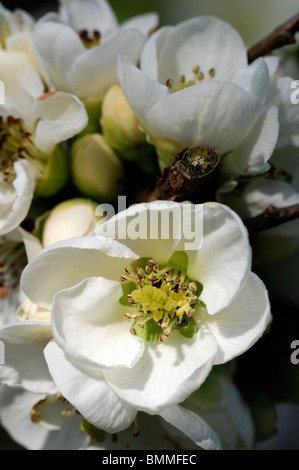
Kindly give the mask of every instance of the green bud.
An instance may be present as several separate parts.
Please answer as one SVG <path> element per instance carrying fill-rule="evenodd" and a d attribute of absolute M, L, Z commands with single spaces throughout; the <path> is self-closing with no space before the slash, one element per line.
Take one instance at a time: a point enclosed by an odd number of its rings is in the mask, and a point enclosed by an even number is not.
<path fill-rule="evenodd" d="M 102 202 L 114 199 L 121 191 L 123 186 L 124 170 L 122 162 L 116 154 L 107 143 L 104 137 L 100 134 L 90 134 L 82 137 L 75 142 L 71 150 L 72 168 L 72 174 L 74 183 L 82 194 Z"/>
<path fill-rule="evenodd" d="M 42 197 L 50 197 L 54 195 L 63 188 L 66 184 L 68 180 L 69 176 L 69 162 L 67 152 L 60 146 L 56 146 L 49 158 L 44 172 L 37 180 L 37 184 L 35 190 L 35 195 Z"/>
<path fill-rule="evenodd" d="M 130 159 L 130 151 L 137 148 L 146 143 L 145 137 L 145 133 L 140 130 L 139 124 L 137 118 L 128 103 L 120 86 L 116 84 L 111 87 L 105 95 L 103 101 L 101 122 L 104 136 L 109 144 L 113 148 L 126 158 L 126 156 Z M 135 156 L 133 151 L 131 159 Z"/>
<path fill-rule="evenodd" d="M 155 147 L 158 155 L 158 161 L 161 172 L 165 168 L 171 166 L 174 160 L 176 153 L 184 147 L 183 145 L 169 138 L 159 137 L 154 142 Z"/>
<path fill-rule="evenodd" d="M 80 425 L 80 429 L 91 437 L 92 440 L 98 443 L 100 443 L 104 441 L 106 437 L 106 435 L 104 431 L 96 427 L 84 419 Z"/>
<path fill-rule="evenodd" d="M 89 200 L 81 198 L 77 198 L 71 200 L 65 201 L 57 205 L 49 214 L 43 224 L 41 239 L 43 247 L 49 246 L 58 241 L 64 240 L 76 237 L 80 237 L 88 235 L 95 228 L 97 224 L 102 218 L 95 215 L 97 204 Z"/>
<path fill-rule="evenodd" d="M 76 136 L 74 140 L 88 134 L 96 133 L 101 132 L 100 120 L 102 105 L 102 100 L 87 99 L 83 100 L 88 116 L 89 120 L 87 126 Z"/>

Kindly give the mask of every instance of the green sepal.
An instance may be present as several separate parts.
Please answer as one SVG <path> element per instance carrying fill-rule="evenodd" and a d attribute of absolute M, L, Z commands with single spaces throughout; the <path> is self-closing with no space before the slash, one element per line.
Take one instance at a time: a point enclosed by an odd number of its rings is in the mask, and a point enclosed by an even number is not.
<path fill-rule="evenodd" d="M 93 441 L 100 443 L 104 441 L 106 437 L 106 435 L 104 431 L 96 427 L 84 419 L 80 424 L 80 429 L 91 437 Z"/>
<path fill-rule="evenodd" d="M 123 295 L 119 300 L 120 304 L 124 305 L 125 306 L 131 306 L 131 305 L 128 300 L 128 298 L 127 296 L 136 288 L 136 284 L 132 281 L 133 282 L 126 282 L 121 284 L 122 289 L 123 291 Z"/>
<path fill-rule="evenodd" d="M 141 267 L 144 271 L 146 267 L 148 262 L 149 258 L 140 258 L 134 261 L 130 264 L 133 270 L 136 272 L 138 267 Z"/>
<path fill-rule="evenodd" d="M 159 341 L 160 336 L 163 334 L 163 329 L 154 321 L 156 320 L 151 319 L 145 323 L 144 328 L 142 328 L 136 323 L 134 326 L 134 328 L 138 337 L 142 338 L 143 340 L 151 342 L 155 342 Z"/>
<path fill-rule="evenodd" d="M 174 268 L 175 268 L 184 273 L 186 273 L 188 266 L 188 262 L 189 262 L 187 254 L 183 251 L 175 251 L 169 259 L 167 264 Z"/>
<path fill-rule="evenodd" d="M 190 318 L 186 318 L 187 322 L 188 322 L 187 326 L 184 327 L 179 329 L 179 332 L 185 337 L 190 339 L 194 337 L 198 331 L 199 329 L 196 323 L 192 317 Z"/>

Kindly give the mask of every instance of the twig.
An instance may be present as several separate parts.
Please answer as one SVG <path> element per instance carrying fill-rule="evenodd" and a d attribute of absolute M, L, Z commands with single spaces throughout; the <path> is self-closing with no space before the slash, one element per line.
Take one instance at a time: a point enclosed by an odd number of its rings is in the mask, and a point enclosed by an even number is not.
<path fill-rule="evenodd" d="M 299 204 L 293 204 L 295 205 L 287 206 L 282 208 L 278 208 L 272 205 L 271 205 L 262 213 L 254 217 L 243 220 L 246 226 L 250 235 L 278 226 L 286 222 L 299 218 Z"/>
<path fill-rule="evenodd" d="M 162 174 L 158 180 L 155 188 L 150 194 L 147 199 L 148 201 L 157 200 L 165 200 L 182 201 L 198 190 L 215 169 L 220 161 L 220 155 L 214 150 L 207 147 L 191 147 L 189 148 L 184 148 L 177 153 L 173 164 L 169 167 L 165 168 Z"/>
<path fill-rule="evenodd" d="M 248 50 L 248 62 L 251 63 L 259 57 L 265 56 L 274 50 L 283 46 L 293 44 L 296 42 L 295 35 L 299 30 L 299 13 L 293 17 L 277 28 L 270 34 Z"/>

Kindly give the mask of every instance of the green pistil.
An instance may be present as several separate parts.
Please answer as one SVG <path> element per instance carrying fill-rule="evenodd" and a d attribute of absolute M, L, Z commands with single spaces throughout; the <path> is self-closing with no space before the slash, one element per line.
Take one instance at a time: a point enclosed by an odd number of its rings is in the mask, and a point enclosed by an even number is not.
<path fill-rule="evenodd" d="M 193 337 L 199 331 L 193 318 L 196 312 L 196 307 L 200 302 L 198 298 L 202 290 L 202 285 L 189 279 L 186 273 L 188 258 L 184 252 L 177 252 L 171 257 L 167 266 L 159 266 L 153 259 L 140 259 L 129 267 L 125 268 L 124 274 L 121 278 L 124 294 L 120 302 L 131 306 L 131 310 L 124 315 L 125 319 L 132 324 L 130 332 L 148 341 L 163 341 L 168 338 L 173 330 L 179 330 L 185 337 Z"/>

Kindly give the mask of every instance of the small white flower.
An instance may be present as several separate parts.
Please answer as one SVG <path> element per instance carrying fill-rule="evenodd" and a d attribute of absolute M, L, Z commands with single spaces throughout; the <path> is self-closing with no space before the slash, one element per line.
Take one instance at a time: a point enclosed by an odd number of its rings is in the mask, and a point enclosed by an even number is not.
<path fill-rule="evenodd" d="M 203 383 L 214 364 L 226 362 L 247 350 L 263 333 L 270 319 L 270 308 L 266 290 L 260 280 L 250 272 L 251 254 L 246 231 L 240 219 L 227 207 L 220 205 L 194 206 L 194 217 L 203 209 L 204 217 L 202 249 L 181 253 L 183 240 L 131 240 L 127 237 L 123 244 L 109 238 L 98 236 L 85 237 L 58 243 L 44 250 L 32 260 L 23 273 L 23 289 L 32 301 L 44 308 L 52 308 L 52 327 L 55 340 L 46 345 L 45 354 L 50 372 L 58 389 L 86 419 L 96 426 L 109 432 L 116 432 L 126 428 L 134 419 L 138 410 L 160 415 L 183 431 L 201 446 L 218 446 L 211 432 L 201 419 L 176 406 L 185 399 Z M 144 206 L 134 206 L 99 227 L 103 235 L 117 220 L 121 229 L 128 223 L 127 217 L 139 210 L 168 216 L 171 209 L 180 211 L 181 205 L 176 203 L 162 204 L 158 202 Z M 44 375 L 38 374 L 25 384 L 37 390 Z M 8 332 L 10 342 L 21 333 L 1 331 L 4 342 Z M 44 338 L 34 342 L 41 351 L 48 341 Z M 12 385 L 14 378 L 11 372 L 1 380 Z M 17 357 L 11 356 L 11 371 L 18 365 Z M 31 330 L 42 327 L 27 324 L 28 338 Z M 197 423 L 196 427 L 186 425 L 190 420 Z M 14 350 L 16 354 L 18 348 L 15 343 Z M 27 375 L 23 366 L 21 373 Z"/>
<path fill-rule="evenodd" d="M 0 52 L 0 65 L 1 69 L 0 78 L 5 83 L 5 105 L 0 105 L 0 192 L 1 196 L 0 209 L 0 234 L 8 233 L 18 226 L 27 215 L 32 199 L 37 177 L 43 173 L 52 154 L 59 143 L 72 137 L 82 130 L 87 124 L 87 114 L 83 103 L 76 97 L 63 92 L 59 92 L 52 94 L 44 94 L 44 86 L 36 71 L 27 63 L 4 52 Z"/>
<path fill-rule="evenodd" d="M 222 156 L 226 153 L 225 162 L 228 156 L 236 172 L 243 174 L 262 172 L 270 168 L 266 161 L 270 158 L 276 143 L 278 132 L 277 110 L 275 106 L 265 106 L 269 83 L 269 72 L 265 59 L 259 59 L 248 67 L 246 49 L 238 33 L 226 23 L 216 18 L 203 16 L 186 21 L 174 27 L 160 28 L 147 42 L 142 53 L 140 71 L 120 57 L 118 65 L 118 78 L 128 101 L 149 138 L 155 144 L 159 157 L 159 161 L 162 168 L 171 164 L 174 156 L 173 149 L 168 150 L 169 141 L 176 144 L 177 149 L 188 146 L 208 146 L 219 152 Z"/>
<path fill-rule="evenodd" d="M 61 16 L 53 14 L 47 15 L 37 23 L 33 35 L 33 46 L 35 58 L 40 71 L 50 90 L 61 90 L 76 94 L 82 99 L 92 99 L 101 100 L 106 90 L 117 81 L 116 68 L 117 53 L 121 53 L 129 61 L 136 64 L 139 59 L 141 51 L 146 40 L 146 35 L 138 29 L 129 27 L 118 28 L 114 14 L 106 2 L 102 1 L 76 1 L 64 1 L 61 10 Z"/>

